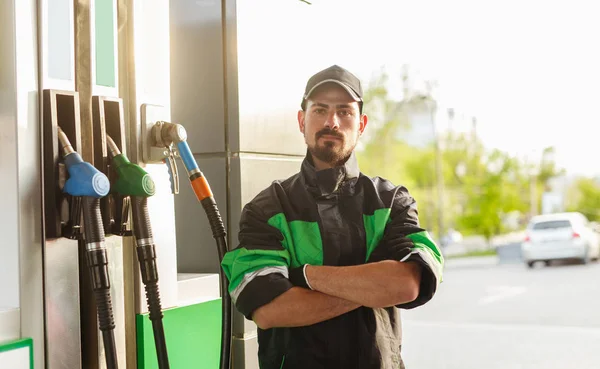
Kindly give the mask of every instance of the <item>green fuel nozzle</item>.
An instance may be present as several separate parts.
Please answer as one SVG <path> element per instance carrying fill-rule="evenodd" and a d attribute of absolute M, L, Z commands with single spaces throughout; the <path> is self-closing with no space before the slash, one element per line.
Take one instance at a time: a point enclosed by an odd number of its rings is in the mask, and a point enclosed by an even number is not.
<path fill-rule="evenodd" d="M 118 177 L 111 189 L 124 196 L 130 196 L 149 197 L 155 195 L 155 184 L 151 177 L 146 171 L 136 164 L 130 162 L 126 156 L 122 154 L 113 140 L 107 135 L 107 140 L 110 154 L 111 154 L 114 167 Z"/>
<path fill-rule="evenodd" d="M 170 369 L 163 323 L 163 317 L 158 282 L 159 278 L 156 257 L 156 251 L 148 209 L 148 197 L 155 195 L 155 185 L 150 175 L 138 165 L 130 162 L 126 156 L 122 154 L 111 137 L 107 135 L 107 141 L 114 168 L 117 174 L 117 180 L 112 187 L 118 194 L 131 199 L 132 205 L 133 232 L 136 242 L 136 248 L 142 281 L 145 287 L 149 316 L 152 323 L 158 365 L 159 369 Z"/>

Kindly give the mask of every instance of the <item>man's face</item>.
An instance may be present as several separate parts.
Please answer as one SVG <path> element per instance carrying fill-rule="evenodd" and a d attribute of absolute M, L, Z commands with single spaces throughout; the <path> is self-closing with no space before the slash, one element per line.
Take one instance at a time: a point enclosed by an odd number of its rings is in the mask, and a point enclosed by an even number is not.
<path fill-rule="evenodd" d="M 365 129 L 367 122 L 367 116 L 360 113 L 358 103 L 340 86 L 334 83 L 328 83 L 315 90 L 307 101 L 305 111 L 298 111 L 299 127 L 304 136 L 309 151 L 317 162 L 315 164 L 323 164 L 331 167 L 343 164 L 348 159 L 355 147 L 359 137 Z"/>

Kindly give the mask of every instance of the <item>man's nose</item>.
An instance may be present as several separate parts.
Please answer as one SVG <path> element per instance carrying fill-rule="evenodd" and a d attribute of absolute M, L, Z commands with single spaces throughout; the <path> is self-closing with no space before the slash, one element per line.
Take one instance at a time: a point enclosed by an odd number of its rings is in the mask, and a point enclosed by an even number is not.
<path fill-rule="evenodd" d="M 329 113 L 325 122 L 325 126 L 329 128 L 330 129 L 339 129 L 339 118 L 335 112 L 330 112 L 332 113 Z"/>

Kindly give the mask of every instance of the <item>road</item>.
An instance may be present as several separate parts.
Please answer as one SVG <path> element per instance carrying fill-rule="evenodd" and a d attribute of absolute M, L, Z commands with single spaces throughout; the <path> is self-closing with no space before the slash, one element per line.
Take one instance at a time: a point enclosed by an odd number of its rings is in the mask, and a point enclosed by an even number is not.
<path fill-rule="evenodd" d="M 600 263 L 580 265 L 570 263 L 562 263 L 548 267 L 539 266 L 530 270 L 519 263 L 499 263 L 493 258 L 447 260 L 443 281 L 434 299 L 420 308 L 403 312 L 403 357 L 408 369 L 600 369 Z"/>

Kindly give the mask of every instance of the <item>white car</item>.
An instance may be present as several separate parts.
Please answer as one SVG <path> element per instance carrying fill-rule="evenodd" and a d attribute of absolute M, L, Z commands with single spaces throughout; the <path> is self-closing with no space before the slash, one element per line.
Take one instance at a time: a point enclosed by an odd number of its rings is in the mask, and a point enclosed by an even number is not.
<path fill-rule="evenodd" d="M 590 259 L 597 260 L 600 256 L 600 236 L 585 216 L 579 212 L 559 213 L 534 216 L 530 221 L 526 231 L 526 238 L 522 244 L 521 248 L 523 259 L 530 268 L 537 261 L 543 261 L 548 265 L 551 260 L 568 259 L 577 259 L 586 264 Z"/>

